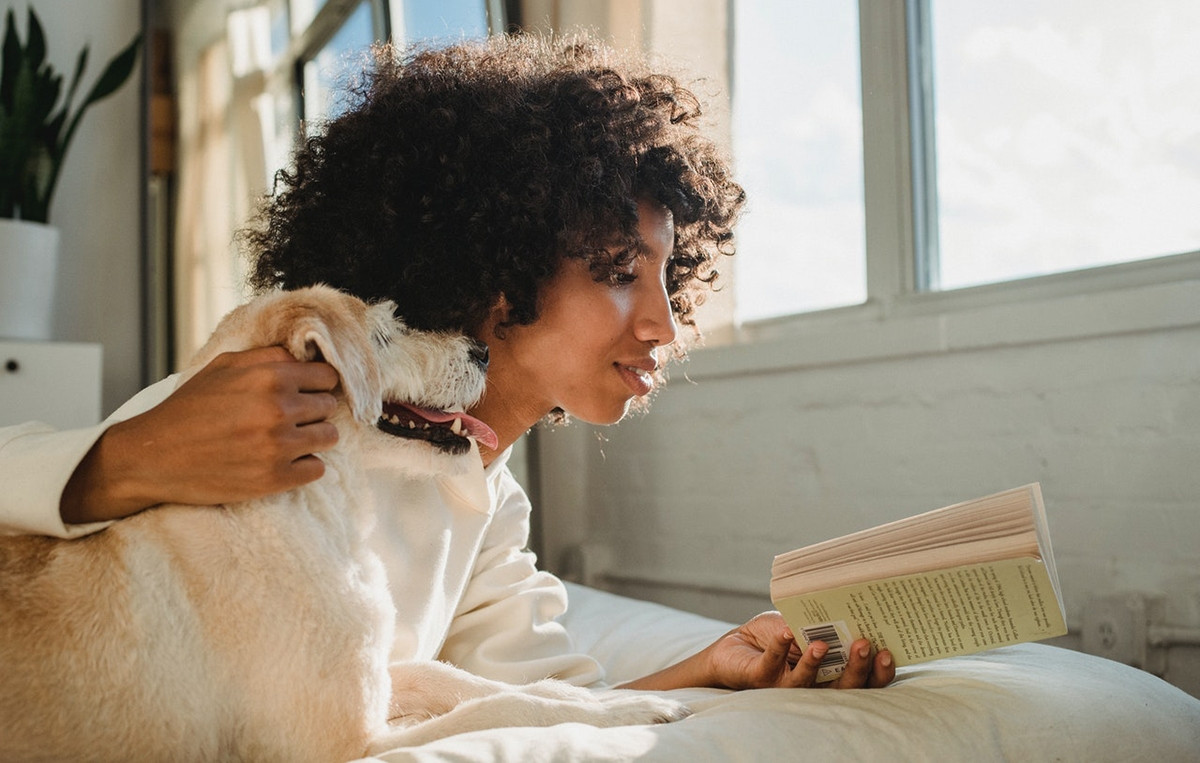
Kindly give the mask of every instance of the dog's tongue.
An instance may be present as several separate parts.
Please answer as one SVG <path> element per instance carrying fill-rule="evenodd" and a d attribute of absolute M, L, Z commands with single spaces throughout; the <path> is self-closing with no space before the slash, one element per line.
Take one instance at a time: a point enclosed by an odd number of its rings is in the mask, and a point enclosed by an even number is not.
<path fill-rule="evenodd" d="M 494 431 L 482 421 L 463 412 L 450 412 L 420 407 L 405 403 L 398 404 L 417 417 L 436 424 L 450 424 L 456 419 L 460 420 L 465 433 L 473 438 L 480 444 L 494 451 L 498 445 L 498 438 Z"/>

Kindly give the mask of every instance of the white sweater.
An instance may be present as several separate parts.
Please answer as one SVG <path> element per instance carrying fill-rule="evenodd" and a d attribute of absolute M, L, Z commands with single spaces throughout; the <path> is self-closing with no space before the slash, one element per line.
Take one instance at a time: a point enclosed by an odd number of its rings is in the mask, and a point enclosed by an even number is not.
<path fill-rule="evenodd" d="M 603 671 L 592 658 L 574 651 L 569 635 L 555 620 L 567 606 L 565 586 L 553 575 L 535 570 L 535 556 L 527 550 L 531 504 L 506 465 L 508 450 L 485 469 L 480 464 L 465 475 L 433 481 L 407 478 L 382 459 L 365 465 L 377 505 L 377 524 L 371 543 L 385 564 L 398 615 L 392 655 L 394 661 L 443 659 L 482 676 L 517 683 L 553 676 L 584 685 L 603 681 Z M 0 429 L 0 533 L 40 534 L 71 538 L 102 530 L 108 524 L 65 526 L 59 515 L 60 496 L 72 472 L 108 426 L 158 405 L 175 387 L 173 377 L 143 390 L 98 427 L 60 432 L 36 422 Z"/>

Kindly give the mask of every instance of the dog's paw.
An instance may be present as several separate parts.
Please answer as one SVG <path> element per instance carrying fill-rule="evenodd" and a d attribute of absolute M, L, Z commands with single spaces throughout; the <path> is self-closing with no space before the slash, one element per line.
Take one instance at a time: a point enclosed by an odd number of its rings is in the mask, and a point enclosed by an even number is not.
<path fill-rule="evenodd" d="M 599 725 L 633 725 L 676 722 L 690 715 L 691 711 L 686 705 L 659 695 L 618 690 L 612 690 L 601 695 L 600 700 L 605 707 L 604 723 Z"/>
<path fill-rule="evenodd" d="M 540 697 L 569 706 L 589 707 L 597 720 L 587 722 L 602 726 L 632 725 L 671 722 L 689 716 L 691 711 L 684 705 L 658 694 L 633 690 L 614 689 L 597 691 L 571 685 L 562 681 L 550 679 L 523 686 L 518 691 L 523 694 Z"/>

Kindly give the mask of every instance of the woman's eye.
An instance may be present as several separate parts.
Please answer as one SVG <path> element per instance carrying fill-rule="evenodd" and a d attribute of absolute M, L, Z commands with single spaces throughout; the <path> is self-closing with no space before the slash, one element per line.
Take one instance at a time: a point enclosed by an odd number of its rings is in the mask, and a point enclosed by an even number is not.
<path fill-rule="evenodd" d="M 612 269 L 610 275 L 610 282 L 616 285 L 627 285 L 636 281 L 641 268 L 639 261 L 635 258 L 624 262 L 616 263 Z"/>

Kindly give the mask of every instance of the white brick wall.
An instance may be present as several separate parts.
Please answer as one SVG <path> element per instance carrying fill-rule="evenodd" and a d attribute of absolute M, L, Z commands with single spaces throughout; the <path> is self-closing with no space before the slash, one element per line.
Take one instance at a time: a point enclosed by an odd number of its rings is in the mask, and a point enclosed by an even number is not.
<path fill-rule="evenodd" d="M 541 433 L 544 560 L 553 569 L 567 549 L 582 541 L 608 548 L 613 560 L 608 588 L 729 619 L 741 619 L 770 605 L 765 595 L 772 556 L 779 552 L 976 496 L 1035 481 L 1042 483 L 1069 624 L 1077 625 L 1089 597 L 1133 589 L 1166 597 L 1169 624 L 1200 627 L 1200 330 L 1190 318 L 1161 329 L 871 358 L 853 357 L 797 368 L 739 373 L 695 355 L 694 385 L 678 370 L 650 414 L 598 431 L 582 425 Z M 1167 678 L 1200 695 L 1200 650 L 1173 649 Z"/>

